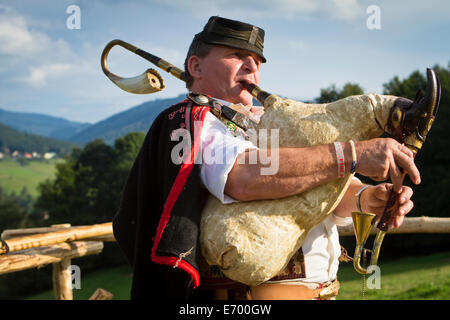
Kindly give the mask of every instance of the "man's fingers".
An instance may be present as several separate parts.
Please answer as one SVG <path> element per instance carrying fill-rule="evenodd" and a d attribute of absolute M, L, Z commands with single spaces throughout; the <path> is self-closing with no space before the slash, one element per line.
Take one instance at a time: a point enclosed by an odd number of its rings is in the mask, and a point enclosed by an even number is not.
<path fill-rule="evenodd" d="M 399 203 L 402 204 L 406 203 L 412 196 L 413 194 L 413 190 L 409 187 L 405 186 L 401 188 L 403 189 L 399 195 Z"/>
<path fill-rule="evenodd" d="M 388 199 L 393 185 L 388 183 L 384 183 L 377 185 L 374 194 L 375 198 L 379 201 L 384 201 L 385 203 Z M 398 193 L 399 204 L 403 204 L 407 202 L 411 198 L 413 194 L 413 190 L 410 187 L 406 186 L 401 186 L 401 189 L 399 195 Z"/>
<path fill-rule="evenodd" d="M 377 185 L 374 194 L 375 198 L 380 201 L 385 202 L 388 200 L 390 191 L 392 187 L 392 184 L 384 183 Z"/>
<path fill-rule="evenodd" d="M 393 223 L 393 227 L 396 228 L 400 227 L 403 222 L 404 218 L 404 216 L 398 216 L 394 219 Z"/>
<path fill-rule="evenodd" d="M 420 182 L 420 174 L 414 162 L 412 157 L 409 157 L 404 153 L 400 151 L 396 151 L 398 152 L 394 152 L 394 159 L 396 164 L 397 164 L 406 171 L 409 175 L 411 179 L 415 184 L 419 184 Z"/>
<path fill-rule="evenodd" d="M 399 150 L 406 154 L 408 156 L 412 158 L 414 158 L 414 153 L 407 147 L 403 144 L 400 144 L 399 146 Z"/>
<path fill-rule="evenodd" d="M 393 158 L 392 160 L 391 158 L 390 163 L 389 172 L 393 186 L 394 190 L 396 193 L 400 193 L 402 189 L 402 182 L 403 184 L 402 174 L 399 167 L 396 164 Z"/>
<path fill-rule="evenodd" d="M 410 212 L 413 209 L 414 205 L 412 201 L 409 201 L 404 204 L 400 206 L 397 214 L 403 216 Z"/>

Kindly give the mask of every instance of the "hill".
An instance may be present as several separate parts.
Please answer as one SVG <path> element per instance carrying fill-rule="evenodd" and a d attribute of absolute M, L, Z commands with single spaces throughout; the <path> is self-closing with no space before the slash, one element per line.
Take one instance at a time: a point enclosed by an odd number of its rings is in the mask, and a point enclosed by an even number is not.
<path fill-rule="evenodd" d="M 47 179 L 52 179 L 55 177 L 56 169 L 55 163 L 56 164 L 64 160 L 60 159 L 53 159 L 46 161 L 31 161 L 27 162 L 23 165 L 16 161 L 6 159 L 1 161 L 0 162 L 0 188 L 7 194 L 16 193 L 14 194 L 19 195 L 24 187 L 26 187 L 28 193 L 34 198 L 38 197 L 39 193 L 37 188 L 40 183 Z"/>
<path fill-rule="evenodd" d="M 0 109 L 0 123 L 4 124 L 21 132 L 25 132 L 58 139 L 66 140 L 80 131 L 90 126 L 92 124 L 71 121 L 57 117 L 34 113 L 13 112 Z"/>
<path fill-rule="evenodd" d="M 81 144 L 87 143 L 98 138 L 103 139 L 108 144 L 113 144 L 114 140 L 130 132 L 136 132 L 143 131 L 147 132 L 151 124 L 161 111 L 182 100 L 185 98 L 185 93 L 174 98 L 160 99 L 149 101 L 120 113 L 118 113 L 83 130 L 69 139 L 70 141 Z"/>
<path fill-rule="evenodd" d="M 7 148 L 12 152 L 16 150 L 21 153 L 26 152 L 36 152 L 41 154 L 47 152 L 54 152 L 59 155 L 67 155 L 75 145 L 72 143 L 28 133 L 22 133 L 6 125 L 0 123 L 0 151 L 6 150 Z"/>

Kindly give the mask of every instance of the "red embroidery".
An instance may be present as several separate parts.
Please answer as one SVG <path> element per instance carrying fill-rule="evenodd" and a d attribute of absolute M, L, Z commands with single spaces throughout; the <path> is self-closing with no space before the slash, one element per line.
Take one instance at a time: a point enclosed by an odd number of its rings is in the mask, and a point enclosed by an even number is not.
<path fill-rule="evenodd" d="M 180 109 L 176 110 L 172 112 L 168 115 L 169 120 L 172 120 L 177 113 L 180 112 L 181 112 L 181 113 L 185 111 L 185 106 L 181 106 Z"/>
<path fill-rule="evenodd" d="M 193 111 L 194 122 L 195 121 L 201 120 L 200 119 L 200 115 L 203 109 L 204 108 L 195 108 Z"/>

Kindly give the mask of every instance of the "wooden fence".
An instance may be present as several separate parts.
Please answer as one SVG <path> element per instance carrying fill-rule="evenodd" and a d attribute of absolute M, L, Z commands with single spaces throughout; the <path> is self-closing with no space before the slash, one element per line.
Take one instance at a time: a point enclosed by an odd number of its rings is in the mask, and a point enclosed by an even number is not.
<path fill-rule="evenodd" d="M 55 225 L 45 228 L 37 228 L 6 230 L 1 234 L 0 257 L 0 275 L 33 268 L 39 268 L 49 264 L 53 265 L 52 279 L 55 299 L 60 300 L 73 300 L 72 287 L 72 279 L 71 260 L 88 255 L 102 253 L 103 241 L 115 241 L 112 230 L 111 222 L 89 226 L 73 227 L 67 224 L 61 225 Z M 420 217 L 416 218 L 406 218 L 400 227 L 386 232 L 395 234 L 406 233 L 450 233 L 450 218 Z M 112 298 L 112 294 L 99 288 L 89 299 L 95 300 Z M 338 228 L 340 236 L 349 236 L 354 234 L 353 225 Z"/>
<path fill-rule="evenodd" d="M 115 241 L 113 236 L 111 223 L 106 223 L 90 226 L 72 227 L 68 224 L 60 225 L 56 225 L 46 228 L 36 228 L 9 230 L 4 230 L 1 236 L 2 242 L 0 248 L 0 275 L 33 268 L 40 268 L 49 264 L 53 264 L 52 276 L 53 290 L 55 299 L 60 300 L 73 300 L 72 285 L 72 279 L 71 260 L 89 255 L 101 253 L 103 249 L 103 241 Z M 100 288 L 89 298 L 98 300 L 111 299 L 113 295 Z"/>

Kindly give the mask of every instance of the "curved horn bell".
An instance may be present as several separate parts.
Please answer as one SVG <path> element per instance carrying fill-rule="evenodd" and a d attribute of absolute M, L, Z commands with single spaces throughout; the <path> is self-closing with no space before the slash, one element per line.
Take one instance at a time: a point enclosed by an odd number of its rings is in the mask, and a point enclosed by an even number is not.
<path fill-rule="evenodd" d="M 101 66 L 103 71 L 108 78 L 121 89 L 128 92 L 138 94 L 147 94 L 161 91 L 165 86 L 162 78 L 156 70 L 152 69 L 147 69 L 145 72 L 138 76 L 129 78 L 123 78 L 109 71 L 106 62 L 109 52 L 114 46 L 118 45 L 134 53 L 139 54 L 140 49 L 128 43 L 121 40 L 113 40 L 107 44 L 102 53 L 101 60 Z"/>

